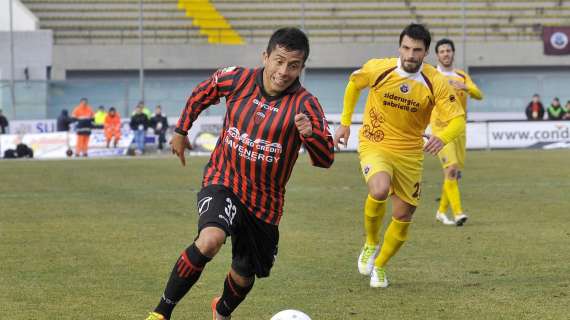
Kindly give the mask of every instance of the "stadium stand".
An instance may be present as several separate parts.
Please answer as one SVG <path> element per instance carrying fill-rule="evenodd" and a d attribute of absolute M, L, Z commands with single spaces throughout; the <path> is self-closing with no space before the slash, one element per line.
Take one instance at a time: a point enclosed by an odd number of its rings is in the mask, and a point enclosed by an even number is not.
<path fill-rule="evenodd" d="M 301 1 L 253 0 L 240 1 L 234 0 L 143 0 L 145 41 L 156 43 L 219 42 L 233 43 L 254 42 L 264 42 L 275 28 L 286 25 L 295 25 L 305 29 L 313 41 L 326 42 L 350 42 L 391 41 L 401 30 L 401 26 L 413 21 L 425 23 L 437 37 L 447 36 L 454 37 L 461 36 L 463 19 L 461 1 L 433 0 L 414 1 L 318 0 Z M 138 0 L 21 0 L 39 17 L 41 29 L 54 29 L 55 44 L 88 43 L 132 43 L 138 40 Z M 497 40 L 536 40 L 540 37 L 543 25 L 560 25 L 570 23 L 570 8 L 565 1 L 525 0 L 475 1 L 467 0 L 465 20 L 468 39 L 476 41 Z"/>

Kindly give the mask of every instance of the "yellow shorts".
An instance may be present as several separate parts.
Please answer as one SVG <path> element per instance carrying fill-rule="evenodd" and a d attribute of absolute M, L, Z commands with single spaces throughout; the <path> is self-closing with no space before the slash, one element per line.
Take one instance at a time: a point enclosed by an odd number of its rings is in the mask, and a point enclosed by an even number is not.
<path fill-rule="evenodd" d="M 374 145 L 366 144 L 359 144 L 359 155 L 362 172 L 366 182 L 375 174 L 379 172 L 385 172 L 389 174 L 391 178 L 391 192 L 404 201 L 414 206 L 417 206 L 421 195 L 421 183 L 423 164 L 423 153 L 409 153 L 386 150 Z"/>
<path fill-rule="evenodd" d="M 456 164 L 460 170 L 463 170 L 465 161 L 466 153 L 466 136 L 467 135 L 463 134 L 454 140 L 449 143 L 439 152 L 438 156 L 443 168 L 446 168 L 453 164 Z"/>

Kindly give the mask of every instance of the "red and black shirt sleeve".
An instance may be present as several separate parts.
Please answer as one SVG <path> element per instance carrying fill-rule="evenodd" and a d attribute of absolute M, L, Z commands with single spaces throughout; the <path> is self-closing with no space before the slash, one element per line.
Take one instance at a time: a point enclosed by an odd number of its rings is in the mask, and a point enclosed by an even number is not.
<path fill-rule="evenodd" d="M 219 104 L 220 98 L 230 95 L 234 88 L 236 80 L 243 71 L 243 68 L 237 67 L 230 67 L 217 70 L 212 76 L 195 87 L 187 101 L 176 126 L 175 131 L 180 134 L 186 135 L 193 123 L 201 112 L 211 105 Z"/>
<path fill-rule="evenodd" d="M 300 107 L 299 111 L 305 113 L 309 118 L 312 124 L 312 135 L 308 137 L 300 136 L 302 142 L 309 155 L 314 166 L 328 168 L 333 164 L 334 158 L 334 146 L 332 136 L 329 130 L 328 124 L 321 106 L 316 97 L 312 96 L 309 96 Z"/>

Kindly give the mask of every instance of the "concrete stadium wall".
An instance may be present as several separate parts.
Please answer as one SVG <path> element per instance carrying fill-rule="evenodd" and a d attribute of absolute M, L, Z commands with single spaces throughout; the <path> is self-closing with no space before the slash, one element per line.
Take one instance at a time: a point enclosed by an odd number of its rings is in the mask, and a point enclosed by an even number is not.
<path fill-rule="evenodd" d="M 52 65 L 53 43 L 52 30 L 39 30 L 37 31 L 22 31 L 14 32 L 14 68 L 15 80 L 25 80 L 25 75 L 24 70 L 28 67 L 29 80 L 46 80 L 48 76 L 47 68 Z M 0 31 L 0 80 L 9 80 L 11 75 L 10 46 L 10 33 L 6 32 Z"/>
<path fill-rule="evenodd" d="M 256 66 L 261 64 L 261 53 L 265 49 L 265 45 L 222 46 L 208 45 L 146 45 L 144 64 L 146 69 L 153 70 L 197 69 L 215 69 L 221 66 L 233 65 Z M 67 70 L 136 70 L 139 66 L 139 46 L 113 45 L 55 45 L 53 55 L 53 79 L 65 80 Z M 570 66 L 570 58 L 563 56 L 543 56 L 542 41 L 533 42 L 492 42 L 468 43 L 466 60 L 469 67 L 518 66 Z M 356 44 L 352 43 L 324 44 L 318 43 L 312 45 L 308 68 L 356 68 L 372 57 L 397 56 L 397 41 L 393 43 Z M 457 65 L 462 66 L 462 44 L 457 42 Z M 433 47 L 427 62 L 434 62 Z"/>
<path fill-rule="evenodd" d="M 38 30 L 39 22 L 36 16 L 25 6 L 18 0 L 12 0 L 13 24 L 13 30 L 20 31 L 29 31 Z M 10 9 L 9 0 L 2 0 L 0 3 L 0 31 L 6 31 L 10 30 Z"/>

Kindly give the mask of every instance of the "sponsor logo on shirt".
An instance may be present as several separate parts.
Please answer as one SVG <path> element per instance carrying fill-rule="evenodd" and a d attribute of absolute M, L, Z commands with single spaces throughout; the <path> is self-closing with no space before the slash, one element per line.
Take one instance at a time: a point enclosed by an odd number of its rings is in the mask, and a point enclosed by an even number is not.
<path fill-rule="evenodd" d="M 237 151 L 239 156 L 248 160 L 253 161 L 276 162 L 280 159 L 280 155 L 282 152 L 282 146 L 280 143 L 259 139 L 251 139 L 247 133 L 241 134 L 238 128 L 231 127 L 226 130 L 224 142 L 227 146 Z"/>
<path fill-rule="evenodd" d="M 389 107 L 395 108 L 406 111 L 411 112 L 417 112 L 420 107 L 420 103 L 412 99 L 408 98 L 401 97 L 393 93 L 385 93 L 383 97 L 385 98 L 382 105 Z"/>
<path fill-rule="evenodd" d="M 265 110 L 269 110 L 275 113 L 276 113 L 280 110 L 279 109 L 273 106 L 271 106 L 267 104 L 261 102 L 257 99 L 254 99 L 253 102 L 256 105 L 260 107 Z"/>

